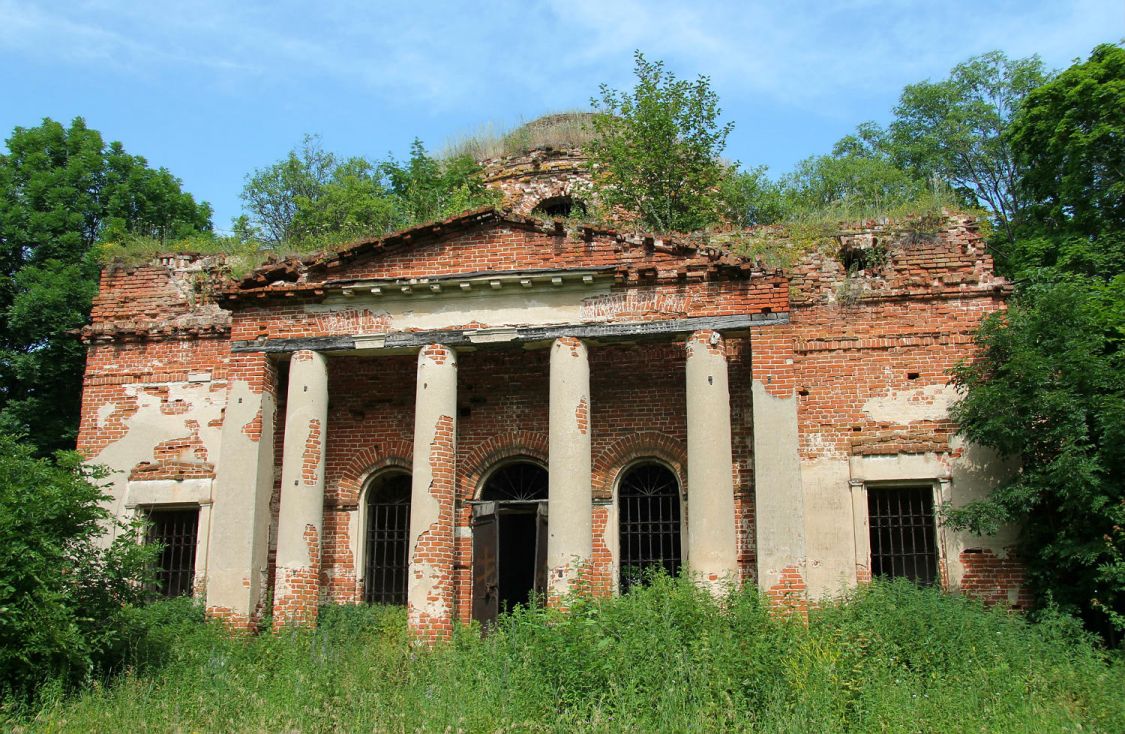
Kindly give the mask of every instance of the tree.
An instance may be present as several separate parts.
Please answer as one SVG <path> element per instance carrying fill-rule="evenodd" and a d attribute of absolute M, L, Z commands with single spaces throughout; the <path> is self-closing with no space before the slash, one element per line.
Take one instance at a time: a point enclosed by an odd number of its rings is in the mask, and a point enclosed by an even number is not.
<path fill-rule="evenodd" d="M 925 184 L 896 166 L 884 157 L 855 153 L 809 157 L 799 162 L 792 172 L 783 177 L 781 185 L 790 215 L 838 209 L 843 217 L 854 216 L 856 211 L 873 210 L 886 210 L 918 199 L 926 189 Z"/>
<path fill-rule="evenodd" d="M 954 383 L 966 393 L 952 413 L 965 437 L 1019 460 L 1019 471 L 985 499 L 950 513 L 952 524 L 978 532 L 993 533 L 1004 522 L 1020 523 L 1020 555 L 1028 567 L 1031 586 L 1040 598 L 1050 598 L 1077 609 L 1103 629 L 1108 621 L 1125 630 L 1125 441 L 1125 277 L 1107 283 L 1072 276 L 1038 281 L 1022 288 L 1006 313 L 986 320 L 976 338 L 979 356 L 954 370 Z"/>
<path fill-rule="evenodd" d="M 68 129 L 48 118 L 36 128 L 15 127 L 0 162 L 0 428 L 24 434 L 44 451 L 73 445 L 77 424 L 85 350 L 71 333 L 85 322 L 97 284 L 98 263 L 93 249 L 96 243 L 128 234 L 173 241 L 193 232 L 210 232 L 211 208 L 182 191 L 181 182 L 164 169 L 151 169 L 143 157 L 127 154 L 119 142 L 105 145 L 101 136 L 77 117 Z"/>
<path fill-rule="evenodd" d="M 788 211 L 782 187 L 768 178 L 766 166 L 760 166 L 747 170 L 740 170 L 735 165 L 728 169 L 719 185 L 721 213 L 724 220 L 738 227 L 747 227 L 774 223 L 784 218 Z"/>
<path fill-rule="evenodd" d="M 634 54 L 636 83 L 631 92 L 616 91 L 602 84 L 599 97 L 591 100 L 597 114 L 593 120 L 595 138 L 587 145 L 595 194 L 604 207 L 618 207 L 638 217 L 644 225 L 658 231 L 694 231 L 716 222 L 720 205 L 718 187 L 725 173 L 719 158 L 734 123 L 719 124 L 719 101 L 705 75 L 692 82 L 680 80 L 665 70 L 662 62 L 648 62 L 640 51 Z"/>
<path fill-rule="evenodd" d="M 1110 636 L 1125 629 L 1125 243 L 1120 196 L 1125 179 L 1120 142 L 1124 140 L 1125 50 L 1099 45 L 1086 63 L 1078 63 L 1028 96 L 1011 125 L 1012 154 L 1022 167 L 1016 187 L 1024 198 L 1022 219 L 1009 261 L 1018 289 L 1007 310 L 984 321 L 976 337 L 978 356 L 954 370 L 954 382 L 965 392 L 953 412 L 967 438 L 1019 460 L 1019 471 L 986 498 L 949 514 L 954 525 L 987 532 L 1007 521 L 1021 524 L 1020 551 L 1035 591 L 1078 609 L 1091 624 Z"/>
<path fill-rule="evenodd" d="M 1023 194 L 1036 206 L 1032 219 L 1055 230 L 1069 230 L 1086 236 L 1098 236 L 1125 229 L 1125 48 L 1107 44 L 1096 47 L 1087 62 L 1070 67 L 1052 82 L 1030 92 L 1011 129 L 1011 140 L 1019 161 L 1026 171 L 1021 181 Z"/>
<path fill-rule="evenodd" d="M 256 228 L 257 236 L 276 248 L 294 237 L 294 223 L 303 201 L 306 208 L 315 204 L 322 194 L 338 165 L 336 157 L 322 148 L 319 136 L 306 135 L 299 150 L 291 150 L 285 159 L 262 169 L 257 169 L 247 176 L 241 196 L 248 213 L 250 223 Z"/>
<path fill-rule="evenodd" d="M 300 250 L 319 250 L 362 236 L 376 236 L 420 223 L 440 219 L 470 208 L 498 203 L 499 194 L 485 186 L 480 166 L 466 155 L 439 160 L 428 155 L 420 140 L 413 141 L 410 159 L 402 163 L 391 157 L 377 164 L 360 157 L 341 159 L 323 149 L 316 136 L 306 136 L 300 150 L 291 151 L 284 160 L 248 175 L 242 196 L 249 212 L 234 225 L 241 236 L 261 238 L 269 247 L 293 247 Z"/>
<path fill-rule="evenodd" d="M 389 181 L 389 187 L 395 196 L 399 227 L 405 227 L 424 222 L 445 218 L 454 214 L 481 206 L 498 204 L 500 193 L 486 187 L 480 165 L 467 155 L 457 155 L 443 160 L 429 156 L 420 140 L 414 139 L 409 160 L 401 163 L 390 157 L 381 167 Z"/>
<path fill-rule="evenodd" d="M 62 452 L 54 461 L 33 457 L 31 446 L 0 433 L 0 700 L 7 694 L 29 695 L 46 680 L 80 683 L 108 661 L 125 633 L 121 625 L 123 605 L 141 602 L 155 550 L 139 543 L 135 528 L 120 527 L 116 539 L 107 546 L 97 542 L 112 518 L 104 503 L 109 499 L 94 483 L 99 473 L 83 466 L 78 453 Z"/>
<path fill-rule="evenodd" d="M 1010 242 L 1014 238 L 1013 223 L 1018 217 L 1022 203 L 1016 183 L 1020 172 L 1011 150 L 1008 132 L 1012 119 L 1024 98 L 1049 78 L 1040 58 L 1010 59 L 1000 51 L 994 51 L 955 65 L 947 79 L 936 82 L 928 81 L 906 86 L 894 111 L 896 116 L 880 145 L 900 167 L 913 171 L 917 178 L 926 179 L 938 176 L 991 211 Z"/>

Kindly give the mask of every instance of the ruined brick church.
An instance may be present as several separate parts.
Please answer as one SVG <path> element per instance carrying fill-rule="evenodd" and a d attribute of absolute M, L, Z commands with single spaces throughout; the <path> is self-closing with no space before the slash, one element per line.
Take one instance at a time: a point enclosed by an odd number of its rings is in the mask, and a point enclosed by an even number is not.
<path fill-rule="evenodd" d="M 783 270 L 700 242 L 560 224 L 585 173 L 574 151 L 541 149 L 486 164 L 488 182 L 505 193 L 505 208 L 479 210 L 384 237 L 360 240 L 332 254 L 267 263 L 239 281 L 225 276 L 220 257 L 170 254 L 143 266 L 107 266 L 83 340 L 88 348 L 79 447 L 90 462 L 110 467 L 113 509 L 121 519 L 145 515 L 151 537 L 164 545 L 158 573 L 164 594 L 197 594 L 210 614 L 236 626 L 314 622 L 319 604 L 375 602 L 406 605 L 413 630 L 425 637 L 445 636 L 456 621 L 489 621 L 507 607 L 573 592 L 619 594 L 654 569 L 686 570 L 704 584 L 753 583 L 777 603 L 802 607 L 878 575 L 907 577 L 1015 605 L 1027 603 L 1009 534 L 982 539 L 943 527 L 935 511 L 943 503 L 961 504 L 987 491 L 1003 469 L 988 452 L 961 441 L 947 411 L 955 395 L 946 370 L 970 354 L 972 333 L 982 317 L 1002 307 L 1007 291 L 971 218 L 951 216 L 927 234 L 885 220 L 839 231 L 835 240 Z"/>

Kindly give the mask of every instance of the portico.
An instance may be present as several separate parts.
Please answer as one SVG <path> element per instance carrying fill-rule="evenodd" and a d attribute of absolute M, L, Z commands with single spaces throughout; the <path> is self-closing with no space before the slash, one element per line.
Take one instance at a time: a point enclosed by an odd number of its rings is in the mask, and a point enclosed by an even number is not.
<path fill-rule="evenodd" d="M 531 335 L 512 328 L 507 342 L 470 339 L 462 332 L 452 331 L 447 340 L 459 346 L 432 341 L 414 351 L 415 378 L 406 600 L 412 627 L 438 637 L 449 632 L 455 619 L 466 617 L 482 587 L 477 577 L 472 584 L 457 583 L 459 572 L 486 573 L 471 557 L 477 523 L 465 522 L 464 509 L 481 504 L 464 486 L 469 468 L 457 464 L 466 453 L 458 444 L 459 414 L 480 421 L 484 410 L 504 411 L 501 392 L 498 407 L 464 409 L 458 373 L 463 356 L 480 364 L 503 355 L 508 362 L 529 356 L 527 370 L 547 369 L 540 382 L 547 409 L 546 464 L 549 486 L 541 513 L 546 515 L 545 590 L 549 604 L 585 588 L 616 586 L 618 539 L 603 517 L 598 540 L 609 555 L 595 553 L 595 517 L 615 515 L 612 472 L 625 467 L 600 466 L 602 488 L 594 489 L 594 435 L 609 427 L 621 432 L 616 418 L 599 427 L 598 415 L 614 413 L 613 406 L 597 406 L 591 390 L 591 354 L 625 349 L 659 359 L 678 352 L 679 407 L 657 401 L 641 410 L 678 409 L 686 429 L 684 477 L 679 481 L 685 532 L 681 560 L 700 581 L 716 590 L 741 579 L 737 533 L 735 456 L 732 440 L 727 338 L 739 344 L 739 365 L 744 376 L 751 323 L 762 329 L 783 324 L 782 317 L 745 319 L 742 328 L 732 319 L 717 321 L 730 329 L 688 329 L 709 319 L 610 325 L 537 327 Z M 346 373 L 357 362 L 378 361 L 381 354 L 402 363 L 405 340 L 419 337 L 405 333 L 384 335 L 383 348 L 340 349 L 342 340 L 329 345 L 335 349 L 280 351 L 300 344 L 282 341 L 234 347 L 290 357 L 281 463 L 280 510 L 277 523 L 277 568 L 273 599 L 274 624 L 311 622 L 329 589 L 322 589 L 325 451 L 336 439 L 329 414 L 331 365 Z M 646 459 L 660 461 L 663 447 L 653 445 Z M 570 330 L 587 338 L 562 334 L 546 342 L 542 335 Z M 630 380 L 631 375 L 598 375 L 594 378 Z M 744 380 L 737 391 L 744 400 L 750 389 Z M 633 448 L 645 458 L 643 445 Z"/>

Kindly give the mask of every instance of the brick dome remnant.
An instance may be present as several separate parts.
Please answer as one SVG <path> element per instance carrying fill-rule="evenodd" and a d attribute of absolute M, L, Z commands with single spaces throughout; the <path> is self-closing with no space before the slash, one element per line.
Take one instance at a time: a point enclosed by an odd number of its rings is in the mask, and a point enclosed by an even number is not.
<path fill-rule="evenodd" d="M 529 215 L 546 202 L 577 199 L 576 195 L 590 182 L 585 166 L 588 159 L 579 149 L 538 148 L 525 154 L 505 156 L 483 161 L 485 181 L 487 185 L 500 191 L 504 195 L 503 207 L 521 215 Z"/>
<path fill-rule="evenodd" d="M 586 166 L 588 158 L 582 151 L 582 146 L 592 135 L 592 113 L 562 113 L 543 116 L 518 128 L 504 137 L 501 154 L 481 159 L 486 183 L 504 194 L 503 206 L 516 214 L 529 215 L 539 209 L 541 213 L 552 214 L 561 213 L 555 208 L 565 203 L 576 203 L 576 195 L 590 182 Z"/>

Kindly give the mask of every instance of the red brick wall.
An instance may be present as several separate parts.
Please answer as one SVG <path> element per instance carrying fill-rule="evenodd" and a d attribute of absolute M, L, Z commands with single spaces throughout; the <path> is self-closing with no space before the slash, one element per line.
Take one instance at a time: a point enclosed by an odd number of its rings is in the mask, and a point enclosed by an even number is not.
<path fill-rule="evenodd" d="M 898 391 L 945 385 L 949 367 L 969 354 L 972 332 L 981 317 L 1003 306 L 1002 283 L 993 276 L 990 257 L 971 226 L 960 220 L 935 237 L 895 233 L 890 226 L 843 236 L 842 247 L 882 249 L 887 263 L 848 276 L 833 253 L 810 257 L 793 269 L 792 277 L 750 272 L 725 256 L 599 232 L 584 240 L 505 225 L 487 225 L 474 232 L 359 258 L 331 270 L 332 279 L 414 277 L 498 270 L 615 266 L 617 283 L 610 295 L 586 300 L 589 319 L 626 321 L 789 311 L 792 324 L 755 327 L 753 339 L 728 338 L 739 562 L 743 578 L 754 578 L 751 377 L 758 379 L 775 395 L 797 394 L 802 457 L 807 460 L 865 454 L 938 452 L 953 456 L 949 443 L 954 427 L 947 419 L 899 423 L 873 420 L 863 409 L 867 401 Z M 90 344 L 79 446 L 89 457 L 120 436 L 130 409 L 123 385 L 186 380 L 188 372 L 212 370 L 212 389 L 225 390 L 232 361 L 226 334 L 236 340 L 378 333 L 388 330 L 384 320 L 358 309 L 306 315 L 304 305 L 314 294 L 236 302 L 233 317 L 210 301 L 210 283 L 191 258 L 170 258 L 153 267 L 106 270 L 86 337 Z M 410 464 L 416 356 L 330 357 L 330 409 L 326 435 L 326 497 L 320 573 L 324 599 L 347 602 L 360 598 L 348 524 L 358 505 L 360 486 L 372 468 Z M 518 454 L 546 461 L 548 356 L 547 350 L 467 351 L 459 355 L 456 536 L 454 585 L 460 617 L 469 615 L 472 562 L 468 505 L 484 473 L 499 460 Z M 620 469 L 639 457 L 658 457 L 685 480 L 686 438 L 683 344 L 590 345 L 594 498 L 607 501 Z M 967 590 L 1000 589 L 1018 581 L 1014 563 L 981 559 L 965 558 Z M 610 587 L 610 551 L 602 542 L 608 507 L 595 505 L 594 588 Z M 278 462 L 284 426 L 284 405 L 275 424 Z M 110 401 L 118 411 L 99 420 L 97 410 Z M 797 577 L 787 579 L 782 596 L 801 586 Z"/>
<path fill-rule="evenodd" d="M 127 395 L 124 387 L 144 383 L 166 383 L 187 382 L 190 373 L 211 372 L 210 390 L 226 391 L 227 365 L 230 356 L 229 341 L 217 338 L 106 343 L 96 343 L 89 346 L 83 385 L 82 406 L 77 443 L 78 450 L 88 457 L 96 457 L 107 445 L 124 437 L 127 431 L 126 421 L 137 409 L 137 397 Z M 187 408 L 169 399 L 167 390 L 155 386 L 147 389 L 161 398 L 161 412 L 173 416 Z M 170 476 L 162 475 L 155 467 L 149 469 L 146 478 L 174 478 L 179 469 L 169 466 Z M 111 415 L 99 417 L 101 409 L 110 402 L 117 406 Z M 189 443 L 193 438 L 189 432 L 183 440 Z M 206 456 L 198 456 L 200 462 L 207 462 Z M 118 467 L 130 471 L 137 467 Z"/>

